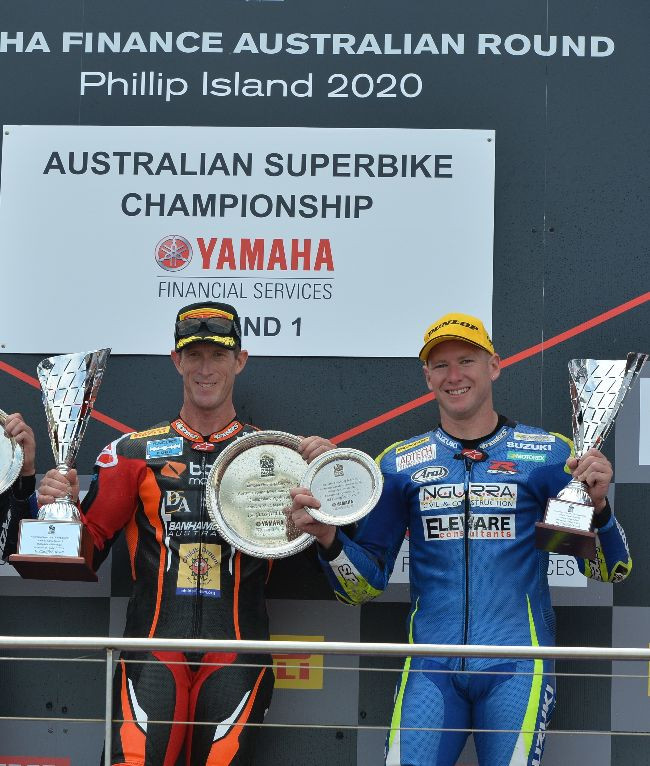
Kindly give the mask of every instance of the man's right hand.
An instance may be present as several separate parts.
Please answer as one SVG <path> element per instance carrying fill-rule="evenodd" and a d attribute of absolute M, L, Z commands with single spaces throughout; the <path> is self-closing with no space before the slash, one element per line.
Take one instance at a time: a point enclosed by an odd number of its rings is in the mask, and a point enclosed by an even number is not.
<path fill-rule="evenodd" d="M 39 507 L 59 500 L 70 493 L 73 502 L 77 503 L 80 490 L 78 478 L 76 469 L 72 469 L 65 475 L 60 472 L 56 469 L 50 469 L 44 476 L 38 488 L 38 503 Z"/>
<path fill-rule="evenodd" d="M 292 505 L 285 511 L 299 531 L 313 535 L 326 550 L 331 546 L 335 538 L 337 527 L 317 521 L 308 512 L 308 508 L 320 508 L 320 503 L 306 487 L 296 487 L 291 490 Z"/>

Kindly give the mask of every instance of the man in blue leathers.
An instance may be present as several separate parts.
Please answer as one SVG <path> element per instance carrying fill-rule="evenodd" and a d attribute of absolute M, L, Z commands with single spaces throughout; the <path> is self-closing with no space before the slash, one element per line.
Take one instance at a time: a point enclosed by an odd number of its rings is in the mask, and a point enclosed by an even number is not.
<path fill-rule="evenodd" d="M 385 589 L 405 533 L 409 531 L 411 606 L 407 625 L 410 643 L 552 646 L 556 626 L 547 581 L 548 553 L 535 548 L 535 523 L 542 519 L 546 503 L 574 477 L 586 483 L 595 508 L 594 525 L 597 532 L 597 555 L 593 561 L 579 560 L 580 571 L 594 579 L 614 583 L 627 577 L 632 565 L 624 534 L 606 498 L 613 471 L 608 459 L 593 448 L 579 462 L 572 455 L 572 444 L 566 437 L 512 421 L 494 411 L 491 387 L 500 374 L 500 360 L 480 319 L 453 312 L 428 327 L 420 353 L 427 385 L 439 403 L 440 425 L 432 430 L 389 446 L 378 458 L 385 481 L 380 502 L 350 538 L 340 529 L 316 522 L 304 509 L 320 505 L 306 488 L 294 489 L 291 515 L 296 526 L 317 536 L 322 566 L 341 602 L 358 605 L 378 595 Z M 472 729 L 480 766 L 538 766 L 542 756 L 545 732 L 555 705 L 554 665 L 549 661 L 482 658 L 407 658 L 397 691 L 386 755 L 386 766 L 454 766 Z"/>

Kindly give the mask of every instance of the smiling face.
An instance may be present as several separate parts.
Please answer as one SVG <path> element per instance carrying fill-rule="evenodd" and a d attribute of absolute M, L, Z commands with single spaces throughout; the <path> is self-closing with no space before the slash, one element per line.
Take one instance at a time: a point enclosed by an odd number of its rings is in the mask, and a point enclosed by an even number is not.
<path fill-rule="evenodd" d="M 182 377 L 184 390 L 183 411 L 185 418 L 196 427 L 200 429 L 200 421 L 216 419 L 221 426 L 221 420 L 225 422 L 234 415 L 234 406 L 232 402 L 232 395 L 235 378 L 245 366 L 248 354 L 243 350 L 236 352 L 224 348 L 212 342 L 195 342 L 180 352 L 172 351 L 171 356 L 177 370 Z"/>
<path fill-rule="evenodd" d="M 436 345 L 430 353 L 423 369 L 428 389 L 434 393 L 439 405 L 442 427 L 450 433 L 461 438 L 477 438 L 488 433 L 495 426 L 495 416 L 492 399 L 492 384 L 499 376 L 499 357 L 464 341 L 450 340 Z"/>

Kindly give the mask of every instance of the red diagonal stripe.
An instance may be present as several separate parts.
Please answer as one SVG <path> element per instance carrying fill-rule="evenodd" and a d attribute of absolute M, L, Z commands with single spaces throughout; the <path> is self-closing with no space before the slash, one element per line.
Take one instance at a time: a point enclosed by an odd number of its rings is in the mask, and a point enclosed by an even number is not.
<path fill-rule="evenodd" d="M 650 300 L 650 291 L 617 306 L 563 332 L 515 354 L 501 361 L 501 367 L 505 368 L 517 363 L 589 330 L 598 325 L 603 323 L 637 307 Z M 342 433 L 330 438 L 333 442 L 338 444 L 354 437 L 405 413 L 432 401 L 435 397 L 432 393 L 428 393 L 377 416 Z M 122 433 L 126 433 L 136 430 L 96 410 L 92 410 L 92 417 Z M 41 389 L 38 380 L 4 362 L 0 361 L 0 369 L 36 388 Z"/>
<path fill-rule="evenodd" d="M 611 319 L 633 309 L 650 300 L 650 291 L 596 316 L 589 320 L 500 361 L 502 369 L 542 352 Z M 429 393 L 401 405 L 354 427 L 336 436 L 331 437 L 331 441 L 337 444 L 348 440 L 411 410 L 430 402 L 434 399 L 434 395 Z"/>
<path fill-rule="evenodd" d="M 501 362 L 501 368 L 509 366 L 532 356 L 567 340 L 632 309 L 650 300 L 650 292 L 647 292 L 631 300 L 600 314 L 593 318 L 570 329 L 538 344 L 511 356 Z"/>
<path fill-rule="evenodd" d="M 0 360 L 0 370 L 6 372 L 39 390 L 41 388 L 38 379 L 33 377 L 14 367 Z M 128 433 L 134 431 L 134 429 L 94 409 L 91 413 L 91 417 L 123 433 Z"/>
<path fill-rule="evenodd" d="M 40 385 L 37 379 L 4 362 L 0 361 L 0 369 L 6 372 L 28 384 L 40 390 Z"/>
<path fill-rule="evenodd" d="M 130 433 L 136 430 L 132 427 L 126 425 L 94 409 L 91 413 L 91 417 L 118 431 L 125 433 Z"/>

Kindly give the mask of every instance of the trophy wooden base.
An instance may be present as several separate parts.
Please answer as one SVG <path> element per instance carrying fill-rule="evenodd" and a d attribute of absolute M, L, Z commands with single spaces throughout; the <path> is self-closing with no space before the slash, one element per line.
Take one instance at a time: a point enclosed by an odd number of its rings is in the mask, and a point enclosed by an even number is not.
<path fill-rule="evenodd" d="M 30 579 L 97 582 L 98 578 L 92 567 L 94 548 L 92 537 L 87 529 L 82 523 L 71 521 L 63 521 L 23 520 L 20 526 L 18 552 L 9 556 L 9 561 L 23 578 Z"/>
<path fill-rule="evenodd" d="M 558 526 L 541 522 L 536 522 L 536 548 L 565 555 L 572 555 L 578 558 L 591 559 L 596 558 L 596 533 L 587 531 Z"/>

